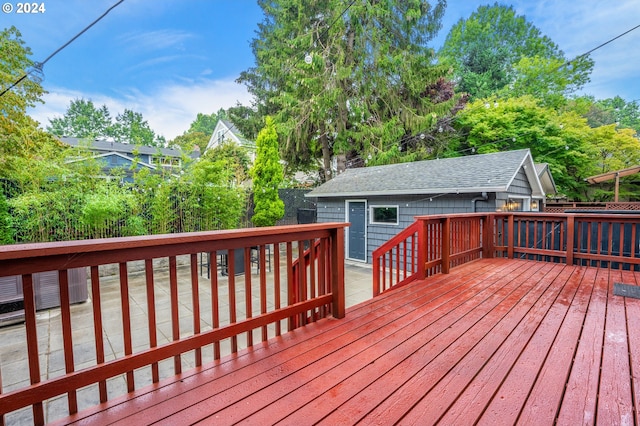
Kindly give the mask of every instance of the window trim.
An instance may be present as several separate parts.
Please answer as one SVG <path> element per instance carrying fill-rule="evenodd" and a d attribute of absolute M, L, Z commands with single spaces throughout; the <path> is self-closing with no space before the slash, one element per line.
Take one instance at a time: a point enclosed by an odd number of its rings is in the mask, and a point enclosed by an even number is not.
<path fill-rule="evenodd" d="M 375 205 L 369 205 L 369 224 L 374 225 L 378 225 L 397 226 L 399 225 L 400 213 L 398 204 L 392 205 L 383 205 L 377 204 Z M 396 219 L 395 223 L 393 222 L 379 222 L 375 221 L 374 208 L 396 208 Z"/>

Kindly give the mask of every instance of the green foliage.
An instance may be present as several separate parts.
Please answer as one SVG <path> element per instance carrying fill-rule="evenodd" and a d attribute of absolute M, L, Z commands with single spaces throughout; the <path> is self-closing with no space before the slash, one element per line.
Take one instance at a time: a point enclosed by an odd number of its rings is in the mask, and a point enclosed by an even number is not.
<path fill-rule="evenodd" d="M 640 141 L 633 137 L 633 130 L 616 130 L 614 125 L 592 128 L 587 124 L 587 120 L 572 110 L 560 111 L 540 105 L 537 100 L 529 96 L 506 99 L 492 98 L 480 100 L 472 103 L 456 117 L 455 125 L 461 135 L 458 140 L 450 145 L 450 155 L 492 152 L 528 148 L 536 162 L 548 163 L 555 181 L 561 193 L 575 200 L 587 200 L 593 197 L 590 186 L 583 180 L 587 177 L 637 164 L 640 160 Z"/>
<path fill-rule="evenodd" d="M 283 170 L 278 151 L 278 136 L 273 121 L 271 117 L 266 117 L 265 126 L 259 133 L 256 141 L 257 147 L 257 154 L 255 162 L 251 171 L 251 175 L 253 179 L 254 206 L 254 214 L 251 220 L 255 226 L 273 226 L 280 219 L 284 216 L 284 202 L 279 198 L 278 191 L 279 186 L 284 180 Z"/>
<path fill-rule="evenodd" d="M 439 29 L 446 1 L 429 2 L 420 0 L 353 3 L 345 13 L 345 3 L 340 0 L 313 2 L 298 0 L 259 1 L 266 17 L 252 43 L 257 66 L 242 73 L 240 79 L 255 97 L 258 115 L 273 115 L 279 135 L 284 135 L 282 146 L 283 157 L 292 169 L 314 168 L 320 162 L 325 180 L 331 177 L 331 157 L 336 154 L 351 154 L 365 158 L 396 144 L 399 136 L 415 135 L 433 128 L 441 117 L 448 115 L 459 99 L 451 93 L 444 96 L 436 90 L 448 75 L 448 67 L 433 65 L 434 53 L 426 45 Z"/>
<path fill-rule="evenodd" d="M 46 126 L 48 132 L 60 137 L 64 136 L 82 138 L 100 138 L 113 137 L 116 141 L 135 145 L 156 146 L 160 147 L 165 146 L 166 142 L 163 137 L 155 134 L 141 114 L 128 109 L 117 115 L 114 122 L 108 109 L 105 105 L 97 108 L 91 100 L 77 99 L 71 102 L 63 117 L 50 119 L 50 126 Z"/>
<path fill-rule="evenodd" d="M 186 153 L 190 153 L 194 151 L 195 147 L 201 152 L 205 152 L 206 148 L 212 134 L 207 134 L 200 132 L 186 132 L 174 138 L 169 144 L 169 147 L 174 148 L 180 149 Z"/>
<path fill-rule="evenodd" d="M 110 135 L 111 132 L 112 120 L 108 109 L 105 104 L 98 108 L 93 104 L 92 100 L 77 99 L 71 102 L 63 117 L 59 117 L 50 119 L 50 125 L 46 129 L 53 134 L 60 137 L 66 136 L 82 138 L 104 138 Z"/>
<path fill-rule="evenodd" d="M 227 113 L 229 120 L 238 128 L 242 135 L 250 140 L 255 140 L 264 123 L 264 119 L 256 109 L 236 103 L 236 106 L 227 108 Z"/>
<path fill-rule="evenodd" d="M 4 193 L 0 192 L 0 245 L 5 244 L 10 244 L 14 242 L 14 234 L 12 218 L 9 212 L 9 207 Z"/>
<path fill-rule="evenodd" d="M 239 185 L 247 179 L 250 165 L 250 159 L 248 150 L 245 148 L 240 146 L 233 142 L 227 142 L 217 146 L 204 154 L 205 158 L 215 161 L 223 160 L 233 172 L 234 180 Z"/>
<path fill-rule="evenodd" d="M 209 114 L 198 113 L 195 120 L 190 124 L 190 128 L 186 133 L 200 132 L 211 136 L 219 120 L 226 119 L 227 115 L 226 110 L 220 108 L 217 113 L 213 113 Z"/>
<path fill-rule="evenodd" d="M 455 76 L 461 90 L 469 94 L 473 100 L 491 96 L 501 91 L 515 97 L 527 94 L 535 96 L 547 105 L 555 106 L 564 101 L 564 96 L 575 91 L 589 81 L 589 75 L 595 63 L 589 58 L 583 57 L 568 64 L 564 54 L 555 43 L 521 15 L 517 15 L 513 7 L 496 3 L 492 6 L 481 6 L 467 19 L 461 19 L 451 29 L 439 54 L 440 62 L 453 67 Z"/>
<path fill-rule="evenodd" d="M 10 89 L 0 97 L 0 177 L 10 179 L 13 173 L 20 173 L 24 172 L 18 163 L 21 159 L 43 157 L 42 151 L 51 151 L 58 148 L 58 143 L 55 139 L 38 128 L 38 123 L 26 114 L 27 108 L 35 106 L 41 100 L 41 96 L 45 93 L 37 80 L 25 75 L 25 72 L 31 72 L 33 63 L 30 59 L 31 52 L 22 39 L 19 31 L 14 27 L 0 31 L 0 90 Z"/>
<path fill-rule="evenodd" d="M 119 188 L 108 185 L 101 185 L 99 192 L 95 192 L 87 195 L 82 208 L 80 219 L 80 223 L 88 228 L 89 234 L 94 238 L 98 238 L 107 236 L 106 232 L 113 224 L 126 219 L 125 213 L 127 212 L 126 206 L 130 195 L 122 191 L 118 190 Z"/>
<path fill-rule="evenodd" d="M 164 138 L 156 135 L 141 114 L 125 108 L 123 113 L 117 115 L 114 123 L 109 130 L 109 134 L 116 140 L 120 142 L 136 145 L 155 146 L 160 147 L 165 145 Z"/>
<path fill-rule="evenodd" d="M 633 129 L 640 136 L 640 106 L 637 101 L 627 102 L 617 95 L 616 97 L 602 100 L 596 100 L 592 98 L 587 98 L 589 105 L 589 111 L 585 113 L 589 123 L 592 127 L 596 127 L 605 125 L 614 124 L 620 128 L 624 128 Z"/>
<path fill-rule="evenodd" d="M 367 159 L 367 166 L 374 166 L 392 164 L 415 161 L 419 160 L 417 153 L 415 152 L 407 154 L 402 152 L 397 145 L 393 145 L 391 148 L 380 152 L 374 155 Z"/>

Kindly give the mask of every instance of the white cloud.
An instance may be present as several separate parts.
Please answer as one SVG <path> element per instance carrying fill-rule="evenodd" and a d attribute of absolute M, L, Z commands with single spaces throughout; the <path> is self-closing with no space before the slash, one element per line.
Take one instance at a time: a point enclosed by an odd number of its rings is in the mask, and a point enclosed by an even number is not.
<path fill-rule="evenodd" d="M 186 131 L 199 112 L 209 114 L 223 108 L 234 106 L 239 102 L 244 105 L 251 105 L 252 98 L 244 86 L 238 84 L 232 79 L 226 80 L 203 80 L 188 84 L 174 84 L 162 87 L 152 93 L 145 93 L 135 90 L 125 93 L 118 97 L 111 97 L 100 94 L 84 93 L 63 88 L 49 88 L 50 93 L 44 96 L 45 104 L 37 107 L 30 111 L 30 115 L 45 127 L 49 124 L 49 119 L 62 116 L 72 100 L 83 98 L 91 101 L 97 106 L 106 105 L 114 118 L 126 108 L 141 113 L 152 129 L 158 134 L 162 135 L 168 140 L 172 139 Z"/>
<path fill-rule="evenodd" d="M 195 36 L 185 31 L 167 29 L 162 30 L 148 31 L 144 32 L 140 31 L 129 32 L 118 37 L 120 44 L 128 49 L 138 50 L 147 52 L 151 50 L 159 50 L 182 45 L 187 40 Z"/>

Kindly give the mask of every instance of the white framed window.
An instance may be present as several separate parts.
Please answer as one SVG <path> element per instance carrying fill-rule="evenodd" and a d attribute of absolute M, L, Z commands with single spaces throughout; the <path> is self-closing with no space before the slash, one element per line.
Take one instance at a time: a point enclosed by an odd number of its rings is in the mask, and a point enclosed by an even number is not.
<path fill-rule="evenodd" d="M 370 205 L 370 224 L 391 225 L 399 225 L 399 205 Z"/>

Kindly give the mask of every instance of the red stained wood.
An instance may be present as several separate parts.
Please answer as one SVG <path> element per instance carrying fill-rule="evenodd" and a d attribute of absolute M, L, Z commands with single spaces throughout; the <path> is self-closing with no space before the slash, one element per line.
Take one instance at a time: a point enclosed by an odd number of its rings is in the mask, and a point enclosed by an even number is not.
<path fill-rule="evenodd" d="M 360 420 L 365 424 L 432 424 L 439 419 L 442 424 L 471 423 L 476 416 L 483 423 L 550 424 L 558 414 L 558 424 L 582 423 L 588 401 L 593 403 L 591 422 L 620 423 L 627 417 L 603 417 L 608 411 L 601 404 L 610 397 L 604 394 L 595 400 L 594 386 L 616 398 L 625 395 L 632 411 L 634 396 L 628 389 L 637 389 L 631 370 L 639 368 L 640 337 L 628 330 L 640 320 L 640 302 L 632 299 L 613 302 L 609 286 L 613 279 L 636 283 L 640 273 L 624 271 L 609 276 L 609 271 L 585 267 L 505 259 L 483 259 L 452 269 L 450 275 L 439 275 L 407 285 L 349 309 L 344 320 L 323 319 L 214 363 L 150 387 L 72 418 L 82 423 L 149 424 L 215 423 L 274 424 L 352 424 Z M 619 351 L 617 340 L 605 339 L 605 333 L 624 332 L 630 355 L 627 363 L 615 361 Z M 626 409 L 632 424 L 639 414 Z M 605 361 L 614 364 L 608 373 Z"/>
<path fill-rule="evenodd" d="M 172 334 L 173 342 L 180 341 L 179 307 L 178 294 L 177 265 L 176 256 L 169 256 L 169 277 L 170 297 L 171 301 L 170 306 L 171 312 Z M 182 369 L 181 361 L 181 357 L 179 354 L 174 356 L 174 372 L 176 375 L 181 373 Z"/>
<path fill-rule="evenodd" d="M 61 270 L 58 274 L 60 295 L 61 311 L 63 338 L 63 343 L 65 359 L 65 372 L 69 373 L 74 371 L 73 340 L 72 335 L 69 288 L 68 285 L 68 270 Z M 74 414 L 78 411 L 77 400 L 77 395 L 75 389 L 67 393 L 69 414 Z M 0 386 L 1 389 L 1 381 Z"/>
<path fill-rule="evenodd" d="M 594 282 L 594 287 L 591 299 L 585 319 L 579 343 L 559 413 L 557 421 L 561 424 L 591 424 L 595 422 L 597 406 L 596 405 L 600 374 L 605 315 L 608 289 L 608 270 L 598 270 Z"/>
<path fill-rule="evenodd" d="M 125 355 L 132 355 L 132 339 L 130 314 L 129 291 L 128 281 L 127 264 L 123 262 L 119 264 L 120 285 L 121 301 L 122 322 L 123 326 L 124 351 Z M 131 392 L 135 389 L 134 376 L 133 370 L 126 373 L 127 391 Z"/>
<path fill-rule="evenodd" d="M 627 331 L 629 346 L 629 355 L 631 375 L 631 383 L 633 391 L 633 403 L 635 408 L 634 419 L 634 424 L 640 423 L 640 331 L 640 303 L 640 299 L 625 299 Z M 637 273 L 635 275 L 628 271 L 622 271 L 622 283 L 640 285 L 640 278 Z"/>
<path fill-rule="evenodd" d="M 92 266 L 90 274 L 91 278 L 91 299 L 93 310 L 93 316 L 96 358 L 96 363 L 99 365 L 105 363 L 104 344 L 104 340 L 102 330 L 102 321 L 101 300 L 100 289 L 99 270 L 97 266 Z M 106 380 L 102 380 L 98 382 L 100 402 L 106 402 L 107 398 L 107 391 Z"/>
<path fill-rule="evenodd" d="M 154 276 L 153 273 L 153 262 L 150 258 L 145 261 L 145 277 L 148 317 L 148 324 L 150 348 L 155 348 L 157 344 L 156 319 L 155 304 Z M 158 362 L 151 363 L 152 379 L 153 384 L 159 382 L 159 371 Z"/>
<path fill-rule="evenodd" d="M 214 343 L 214 356 L 220 357 L 219 341 L 225 339 L 234 341 L 241 334 L 248 334 L 257 329 L 263 330 L 263 339 L 268 339 L 268 325 L 275 324 L 278 335 L 280 322 L 289 317 L 307 318 L 310 312 L 343 312 L 344 295 L 333 295 L 332 290 L 344 291 L 343 283 L 335 280 L 344 280 L 342 261 L 344 254 L 335 244 L 344 242 L 339 232 L 346 224 L 314 224 L 300 226 L 226 232 L 200 233 L 158 237 L 50 244 L 17 245 L 0 248 L 0 276 L 18 271 L 59 270 L 61 275 L 66 273 L 66 267 L 91 267 L 91 304 L 93 312 L 93 332 L 95 340 L 96 364 L 76 371 L 72 356 L 73 342 L 63 335 L 73 335 L 70 318 L 69 299 L 66 295 L 66 275 L 62 280 L 62 324 L 66 374 L 49 379 L 40 377 L 38 368 L 42 360 L 37 352 L 37 338 L 35 330 L 27 333 L 33 347 L 29 374 L 38 381 L 17 391 L 0 395 L 0 415 L 30 405 L 34 407 L 36 424 L 43 423 L 42 409 L 44 400 L 68 393 L 70 414 L 75 410 L 75 390 L 97 382 L 100 400 L 104 402 L 107 398 L 106 379 L 124 374 L 128 375 L 127 388 L 131 394 L 137 393 L 131 371 L 151 365 L 153 383 L 159 381 L 158 361 L 173 357 L 176 371 L 181 376 L 181 354 L 195 350 L 196 364 L 200 364 L 199 353 L 203 346 Z M 262 278 L 260 296 L 260 315 L 253 311 L 251 304 L 251 278 L 245 278 L 245 289 L 249 287 L 246 318 L 236 319 L 234 263 L 232 257 L 230 263 L 231 310 L 232 324 L 220 326 L 217 288 L 212 294 L 215 318 L 212 331 L 200 333 L 199 286 L 196 261 L 199 250 L 206 247 L 215 254 L 216 248 L 225 249 L 233 255 L 234 251 L 228 248 L 241 248 L 246 251 L 257 243 L 260 248 L 260 269 L 266 271 L 264 244 L 272 244 L 275 249 L 281 242 L 304 241 L 317 241 L 324 252 L 312 251 L 310 262 L 306 262 L 310 273 L 308 287 L 299 288 L 303 300 L 280 307 L 280 267 L 277 249 L 274 255 L 276 277 Z M 107 263 L 120 264 L 120 300 L 124 354 L 118 355 L 115 360 L 106 361 L 103 333 L 102 303 L 98 266 Z M 145 267 L 150 349 L 142 349 L 132 353 L 132 337 L 128 274 L 126 264 L 128 260 L 144 260 Z M 165 257 L 169 257 L 169 286 L 171 301 L 172 342 L 157 346 L 153 258 Z M 180 338 L 179 327 L 179 301 L 186 304 L 187 300 L 178 299 L 176 254 L 189 254 L 191 262 L 191 310 L 194 334 Z M 276 291 L 277 306 L 274 310 L 266 304 L 266 289 L 272 286 Z M 35 325 L 35 304 L 26 302 L 27 324 Z M 30 276 L 28 272 L 26 295 L 29 299 Z M 217 277 L 217 265 L 212 261 L 213 277 Z M 119 391 L 118 387 L 109 388 L 109 395 Z M 247 255 L 244 261 L 250 265 L 250 259 Z M 319 264 L 323 268 L 321 273 L 316 268 Z"/>
<path fill-rule="evenodd" d="M 479 423 L 489 425 L 499 422 L 515 423 L 519 416 L 521 409 L 528 397 L 549 352 L 564 318 L 572 302 L 581 280 L 581 272 L 577 273 L 570 268 L 563 268 L 562 273 L 556 276 L 548 289 L 554 292 L 559 289 L 558 295 L 546 311 L 542 309 L 537 310 L 536 315 L 531 310 L 527 316 L 527 327 L 536 326 L 529 338 L 507 376 L 487 406 Z M 527 335 L 520 335 L 520 340 Z M 519 346 L 520 342 L 514 345 Z"/>
<path fill-rule="evenodd" d="M 229 250 L 231 325 L 199 334 L 194 317 L 194 335 L 157 348 L 147 350 L 105 363 L 97 265 L 112 260 L 126 273 L 126 261 L 142 255 L 147 267 L 147 303 L 153 306 L 153 274 L 150 257 L 169 256 L 173 320 L 177 310 L 175 254 L 191 253 L 192 298 L 198 295 L 197 273 L 194 285 L 194 246 L 210 250 L 247 247 L 274 242 L 273 237 L 260 231 L 211 236 L 132 240 L 81 245 L 89 251 L 80 257 L 57 245 L 43 246 L 41 251 L 18 247 L 16 251 L 0 249 L 0 267 L 8 266 L 7 271 L 25 271 L 29 264 L 42 268 L 57 264 L 90 266 L 98 365 L 51 380 L 38 381 L 20 393 L 0 395 L 4 410 L 33 404 L 37 424 L 40 401 L 98 381 L 101 398 L 106 396 L 106 379 L 172 357 L 179 363 L 181 353 L 258 329 L 266 330 L 266 325 L 291 317 L 291 329 L 312 321 L 303 328 L 240 351 L 224 359 L 133 392 L 71 417 L 77 421 L 101 424 L 116 421 L 129 424 L 198 422 L 222 424 L 238 421 L 249 423 L 352 423 L 361 418 L 365 423 L 454 423 L 479 421 L 483 423 L 638 423 L 639 321 L 640 301 L 612 296 L 612 282 L 638 283 L 639 273 L 505 259 L 486 259 L 457 266 L 487 254 L 532 259 L 550 258 L 607 267 L 622 257 L 611 254 L 622 246 L 613 243 L 613 233 L 622 242 L 623 231 L 614 232 L 613 222 L 636 224 L 638 219 L 583 215 L 575 216 L 578 247 L 573 248 L 573 225 L 564 230 L 563 216 L 541 218 L 525 214 L 480 215 L 419 218 L 416 232 L 429 240 L 415 242 L 420 249 L 417 272 L 432 275 L 443 268 L 444 246 L 452 274 L 436 275 L 417 283 L 408 273 L 407 245 L 414 245 L 413 234 L 393 243 L 382 259 L 389 272 L 382 277 L 395 289 L 347 311 L 344 320 L 316 320 L 328 305 L 335 318 L 344 317 L 344 228 L 307 229 L 284 236 L 290 302 L 287 307 L 264 313 L 262 271 L 260 282 L 260 315 L 252 318 L 251 278 L 245 277 L 247 320 L 235 318 L 235 288 L 233 250 Z M 125 353 L 127 348 L 128 283 L 121 279 Z M 488 219 L 503 235 L 480 238 Z M 319 241 L 324 250 L 303 252 L 300 241 Z M 26 257 L 10 265 L 13 254 L 22 252 Z M 559 240 L 543 241 L 546 235 L 558 232 Z M 626 264 L 640 264 L 640 258 L 624 258 Z M 299 243 L 296 262 L 290 242 Z M 273 283 L 279 295 L 279 269 Z M 630 245 L 635 250 L 635 224 Z M 265 270 L 263 250 L 259 269 Z M 26 306 L 26 313 L 35 315 L 33 307 Z M 574 223 L 574 216 L 566 216 L 567 223 Z M 148 325 L 155 330 L 155 317 Z"/>
<path fill-rule="evenodd" d="M 604 336 L 600 384 L 598 392 L 598 406 L 596 423 L 601 424 L 633 424 L 634 415 L 631 383 L 629 379 L 629 370 L 630 372 L 627 322 L 625 316 L 625 297 L 613 296 L 613 282 L 622 282 L 620 271 L 610 271 L 606 321 Z M 631 334 L 640 332 L 632 329 Z"/>
<path fill-rule="evenodd" d="M 33 385 L 40 382 L 40 374 L 37 330 L 35 318 L 35 294 L 33 286 L 33 279 L 32 275 L 22 275 L 22 280 L 24 301 L 25 323 L 27 346 L 27 354 L 29 365 L 30 383 Z M 38 402 L 32 406 L 33 418 L 34 424 L 39 425 L 44 424 L 44 415 L 42 402 Z"/>
<path fill-rule="evenodd" d="M 561 326 L 556 336 L 554 343 L 545 360 L 518 420 L 518 424 L 551 424 L 557 415 L 564 391 L 564 385 L 568 378 L 585 314 L 586 314 L 592 290 L 592 285 L 597 269 L 585 269 L 577 270 L 572 279 L 576 280 L 581 279 L 581 283 L 576 295 L 573 299 Z"/>
<path fill-rule="evenodd" d="M 192 301 L 191 299 L 193 314 L 193 330 L 194 334 L 199 334 L 201 330 L 200 323 L 200 310 L 199 287 L 198 271 L 197 254 L 193 253 L 190 257 L 190 273 L 192 288 L 191 286 Z M 195 348 L 195 364 L 197 368 L 202 365 L 202 352 L 201 348 Z"/>

